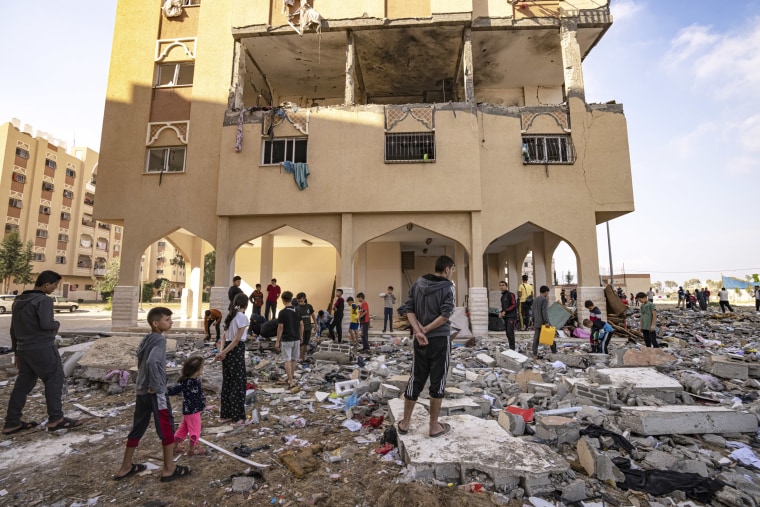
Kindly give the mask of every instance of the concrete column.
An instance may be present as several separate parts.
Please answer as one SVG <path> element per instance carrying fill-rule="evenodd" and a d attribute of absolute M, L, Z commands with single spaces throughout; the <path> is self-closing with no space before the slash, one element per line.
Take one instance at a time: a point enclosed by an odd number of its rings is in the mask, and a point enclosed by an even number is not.
<path fill-rule="evenodd" d="M 355 285 L 357 292 L 364 292 L 367 297 L 367 290 L 367 244 L 365 243 L 357 249 L 356 256 L 356 272 Z"/>
<path fill-rule="evenodd" d="M 191 319 L 196 320 L 200 318 L 201 314 L 202 302 L 203 276 L 204 259 L 203 250 L 203 240 L 196 236 L 191 239 L 191 250 L 189 257 L 189 274 L 187 269 L 186 274 L 185 290 L 189 289 L 186 314 Z"/>
<path fill-rule="evenodd" d="M 484 287 L 470 287 L 469 294 L 469 301 L 468 308 L 470 316 L 470 324 L 471 330 L 474 336 L 485 337 L 488 335 L 488 290 Z"/>
<path fill-rule="evenodd" d="M 137 311 L 139 302 L 140 286 L 120 286 L 114 288 L 112 303 L 112 331 L 127 331 L 136 327 L 138 318 Z"/>
<path fill-rule="evenodd" d="M 356 77 L 355 70 L 356 61 L 355 44 L 353 33 L 350 30 L 346 32 L 346 55 L 345 90 L 344 105 L 351 106 L 355 104 Z"/>
<path fill-rule="evenodd" d="M 498 282 L 503 280 L 503 272 L 499 273 L 499 254 L 485 254 L 486 270 L 486 281 L 484 285 L 491 289 L 498 288 Z"/>
<path fill-rule="evenodd" d="M 579 44 L 577 38 L 577 18 L 562 18 L 560 22 L 560 42 L 564 73 L 565 86 L 567 98 L 577 98 L 585 103 L 585 91 L 582 68 L 582 56 Z"/>
<path fill-rule="evenodd" d="M 461 244 L 455 242 L 454 249 L 454 259 L 456 268 L 455 271 L 454 281 L 456 290 L 455 294 L 456 298 L 456 306 L 462 306 L 464 305 L 462 294 L 467 293 L 466 284 L 467 275 L 465 267 L 466 266 L 465 249 Z"/>
<path fill-rule="evenodd" d="M 534 288 L 538 294 L 538 288 L 542 285 L 552 285 L 547 281 L 546 263 L 547 265 L 546 252 L 544 238 L 544 232 L 533 232 L 533 246 L 532 250 L 533 266 L 533 272 Z"/>
<path fill-rule="evenodd" d="M 262 237 L 260 268 L 260 282 L 264 290 L 269 283 L 270 283 L 272 278 L 276 278 L 273 268 L 274 256 L 274 236 L 271 234 L 265 234 Z M 253 286 L 258 282 L 254 281 Z"/>
<path fill-rule="evenodd" d="M 471 30 L 468 26 L 464 31 L 462 62 L 463 78 L 463 84 L 465 96 L 465 102 L 473 104 L 475 101 L 475 97 L 473 75 L 473 61 L 471 35 Z"/>
<path fill-rule="evenodd" d="M 191 294 L 190 296 L 190 291 L 187 280 L 188 280 L 187 271 L 186 272 L 186 286 L 180 290 L 180 309 L 177 315 L 179 315 L 179 318 L 183 320 L 189 318 L 190 313 L 188 309 L 188 302 L 193 300 Z"/>
<path fill-rule="evenodd" d="M 469 272 L 470 287 L 480 287 L 484 286 L 483 279 L 483 257 L 482 239 L 481 216 L 481 212 L 471 212 L 471 236 L 470 261 L 470 274 Z"/>
<path fill-rule="evenodd" d="M 353 215 L 350 213 L 343 213 L 341 224 L 341 242 L 339 270 L 337 272 L 337 287 L 347 286 L 351 287 L 354 286 L 353 279 L 353 257 L 354 253 L 353 238 Z"/>
<path fill-rule="evenodd" d="M 518 259 L 517 246 L 510 246 L 506 248 L 506 252 L 508 271 L 508 289 L 517 295 L 517 288 L 521 280 L 521 261 Z"/>
<path fill-rule="evenodd" d="M 602 319 L 606 321 L 607 317 L 606 299 L 604 295 L 604 288 L 597 286 L 581 286 L 577 286 L 578 298 L 576 305 L 578 319 L 578 323 L 581 324 L 583 320 L 589 318 L 589 311 L 585 308 L 584 304 L 586 300 L 590 300 L 594 302 L 602 312 Z"/>
<path fill-rule="evenodd" d="M 229 217 L 218 217 L 217 226 L 216 256 L 215 273 L 215 280 L 216 284 L 223 284 L 232 285 L 231 263 L 233 260 L 234 252 L 230 253 L 229 236 Z"/>
<path fill-rule="evenodd" d="M 229 287 L 212 287 L 210 293 L 210 307 L 221 311 L 224 318 L 226 316 L 229 310 L 230 303 L 228 295 L 228 291 Z"/>

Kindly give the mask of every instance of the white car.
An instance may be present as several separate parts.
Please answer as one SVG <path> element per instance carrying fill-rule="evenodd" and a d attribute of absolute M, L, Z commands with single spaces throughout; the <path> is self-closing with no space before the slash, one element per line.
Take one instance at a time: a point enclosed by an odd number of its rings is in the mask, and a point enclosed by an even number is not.
<path fill-rule="evenodd" d="M 11 310 L 12 304 L 16 297 L 16 295 L 0 295 L 0 314 L 8 312 Z"/>

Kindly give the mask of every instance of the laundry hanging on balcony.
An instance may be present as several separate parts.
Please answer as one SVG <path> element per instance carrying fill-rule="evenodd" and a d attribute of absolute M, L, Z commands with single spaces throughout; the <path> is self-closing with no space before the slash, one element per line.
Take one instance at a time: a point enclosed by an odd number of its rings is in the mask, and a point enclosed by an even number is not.
<path fill-rule="evenodd" d="M 293 174 L 294 178 L 299 190 L 303 190 L 308 187 L 307 178 L 309 176 L 310 172 L 306 163 L 285 161 L 286 162 L 282 162 L 282 166 L 287 174 Z"/>
<path fill-rule="evenodd" d="M 164 15 L 168 18 L 176 17 L 181 16 L 183 11 L 182 4 L 183 4 L 182 0 L 165 0 L 162 7 L 162 11 Z"/>

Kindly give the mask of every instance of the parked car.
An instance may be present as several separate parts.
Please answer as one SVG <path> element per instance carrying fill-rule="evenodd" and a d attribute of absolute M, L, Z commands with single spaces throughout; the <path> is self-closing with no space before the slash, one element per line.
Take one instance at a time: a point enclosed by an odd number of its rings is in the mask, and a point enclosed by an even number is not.
<path fill-rule="evenodd" d="M 75 312 L 78 308 L 78 304 L 65 298 L 57 296 L 50 296 L 54 303 L 54 311 L 63 311 L 67 310 L 70 312 Z"/>
<path fill-rule="evenodd" d="M 0 314 L 5 313 L 11 310 L 12 304 L 17 295 L 0 295 Z"/>

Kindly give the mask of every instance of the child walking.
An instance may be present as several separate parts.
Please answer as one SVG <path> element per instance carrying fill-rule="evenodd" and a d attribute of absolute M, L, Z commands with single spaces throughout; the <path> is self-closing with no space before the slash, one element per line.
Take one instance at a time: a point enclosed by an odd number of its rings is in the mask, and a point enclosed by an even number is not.
<path fill-rule="evenodd" d="M 177 465 L 173 462 L 174 424 L 169 398 L 167 392 L 166 357 L 166 337 L 162 334 L 172 328 L 171 310 L 164 307 L 155 307 L 150 310 L 147 317 L 152 332 L 143 338 L 137 349 L 138 369 L 136 384 L 136 402 L 132 429 L 128 436 L 122 464 L 113 479 L 121 480 L 147 470 L 145 464 L 132 464 L 134 453 L 153 416 L 156 431 L 163 447 L 163 464 L 160 481 L 168 482 L 191 475 L 190 467 Z"/>
<path fill-rule="evenodd" d="M 206 405 L 200 377 L 203 371 L 204 359 L 200 356 L 192 356 L 183 365 L 181 375 L 178 380 L 178 384 L 167 389 L 169 396 L 183 394 L 183 417 L 179 428 L 174 435 L 175 441 L 175 452 L 185 452 L 184 445 L 185 437 L 189 437 L 190 447 L 187 452 L 187 456 L 205 455 L 206 450 L 198 445 L 201 431 L 201 414 Z"/>
<path fill-rule="evenodd" d="M 349 336 L 350 342 L 354 345 L 358 345 L 358 332 L 359 328 L 360 306 L 359 304 L 355 303 L 353 297 L 348 297 L 346 300 L 346 304 L 350 307 Z"/>
<path fill-rule="evenodd" d="M 232 422 L 238 425 L 244 424 L 246 420 L 245 407 L 246 376 L 245 361 L 245 350 L 246 332 L 249 322 L 245 314 L 249 299 L 245 294 L 238 294 L 234 298 L 229 312 L 225 319 L 225 344 L 217 343 L 218 352 L 215 361 L 222 361 L 223 373 L 220 414 L 221 422 Z"/>

